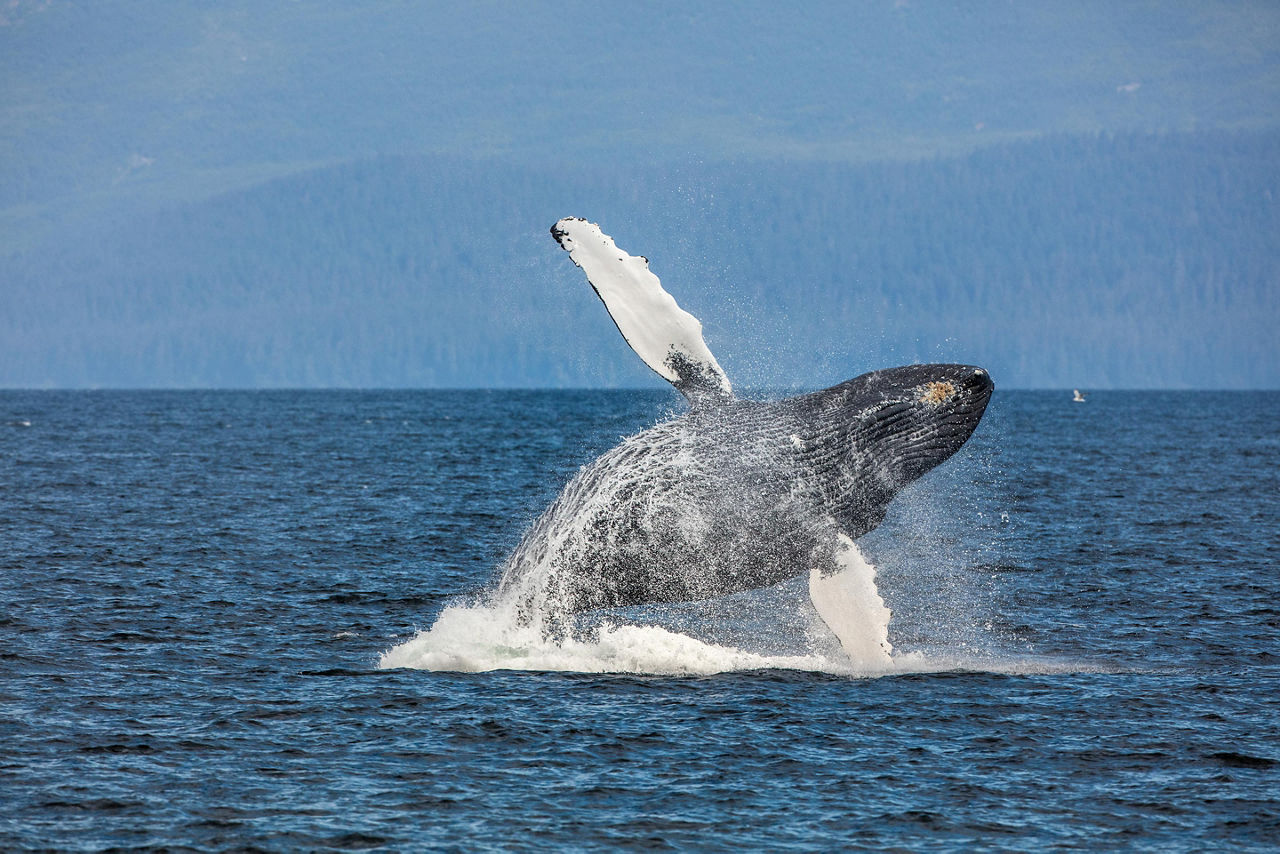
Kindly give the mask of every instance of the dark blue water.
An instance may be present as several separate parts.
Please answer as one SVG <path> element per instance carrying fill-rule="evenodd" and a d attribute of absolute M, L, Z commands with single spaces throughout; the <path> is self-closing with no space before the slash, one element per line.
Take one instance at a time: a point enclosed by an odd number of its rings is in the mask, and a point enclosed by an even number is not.
<path fill-rule="evenodd" d="M 894 615 L 889 638 L 910 670 L 873 679 L 775 668 L 695 676 L 500 671 L 461 673 L 377 669 L 380 654 L 429 627 L 448 604 L 491 583 L 503 555 L 578 464 L 677 405 L 669 394 L 624 392 L 0 393 L 0 849 L 557 849 L 832 850 L 863 846 L 907 849 L 1276 850 L 1280 839 L 1280 393 L 1098 393 L 1077 405 L 1064 393 L 997 392 L 985 423 L 962 454 L 900 497 L 887 523 L 863 542 Z"/>

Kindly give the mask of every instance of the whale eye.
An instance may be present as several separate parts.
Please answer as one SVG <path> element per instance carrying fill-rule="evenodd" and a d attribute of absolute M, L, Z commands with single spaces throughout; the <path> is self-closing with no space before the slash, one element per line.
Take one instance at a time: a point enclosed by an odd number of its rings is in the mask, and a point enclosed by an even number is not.
<path fill-rule="evenodd" d="M 918 400 L 931 406 L 937 406 L 955 396 L 956 388 L 953 383 L 945 381 L 932 381 L 919 388 Z"/>

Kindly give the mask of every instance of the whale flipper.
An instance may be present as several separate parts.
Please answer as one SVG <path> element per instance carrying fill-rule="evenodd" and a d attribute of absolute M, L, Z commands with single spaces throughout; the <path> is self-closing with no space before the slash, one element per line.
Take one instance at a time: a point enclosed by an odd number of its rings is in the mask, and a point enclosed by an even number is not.
<path fill-rule="evenodd" d="M 611 237 L 602 233 L 598 225 L 579 218 L 564 218 L 551 227 L 551 233 L 577 266 L 582 269 L 626 341 L 648 366 L 675 386 L 694 405 L 733 398 L 730 382 L 703 340 L 701 324 L 696 317 L 680 308 L 672 296 L 663 289 L 657 276 L 649 270 L 647 258 L 632 256 L 617 248 Z"/>

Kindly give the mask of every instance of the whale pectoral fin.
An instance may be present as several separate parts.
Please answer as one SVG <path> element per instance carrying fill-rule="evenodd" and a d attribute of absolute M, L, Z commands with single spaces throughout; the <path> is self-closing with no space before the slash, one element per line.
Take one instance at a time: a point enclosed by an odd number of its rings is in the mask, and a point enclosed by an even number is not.
<path fill-rule="evenodd" d="M 860 669 L 882 670 L 892 667 L 892 647 L 888 639 L 888 627 L 891 614 L 875 587 L 875 568 L 867 562 L 854 542 L 843 534 L 839 534 L 833 549 L 821 548 L 815 551 L 809 579 L 809 590 L 811 601 L 819 616 L 836 637 L 853 664 Z"/>
<path fill-rule="evenodd" d="M 649 270 L 647 258 L 631 256 L 617 247 L 611 237 L 602 233 L 598 225 L 579 218 L 564 218 L 551 227 L 552 234 L 574 263 L 582 269 L 626 341 L 650 368 L 670 382 L 694 404 L 732 398 L 732 390 L 729 381 L 702 338 L 702 327 L 697 318 L 680 308 L 672 296 L 663 289 L 657 276 Z"/>

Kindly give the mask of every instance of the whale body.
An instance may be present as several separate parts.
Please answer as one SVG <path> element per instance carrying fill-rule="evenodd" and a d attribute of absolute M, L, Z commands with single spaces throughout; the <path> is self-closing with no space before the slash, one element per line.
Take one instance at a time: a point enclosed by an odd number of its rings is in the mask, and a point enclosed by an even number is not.
<path fill-rule="evenodd" d="M 994 383 L 983 368 L 952 364 L 920 364 L 874 371 L 818 392 L 766 403 L 735 398 L 730 382 L 702 340 L 700 323 L 677 305 L 648 268 L 648 260 L 623 253 L 595 224 L 571 217 L 557 222 L 551 233 L 585 273 L 623 335 L 643 360 L 687 397 L 691 411 L 628 438 L 579 471 L 529 529 L 504 565 L 497 595 L 514 598 L 526 614 L 567 615 L 599 608 L 699 600 L 772 585 L 815 569 L 824 574 L 837 572 L 840 544 L 875 529 L 897 492 L 955 453 L 975 430 L 991 397 Z"/>

